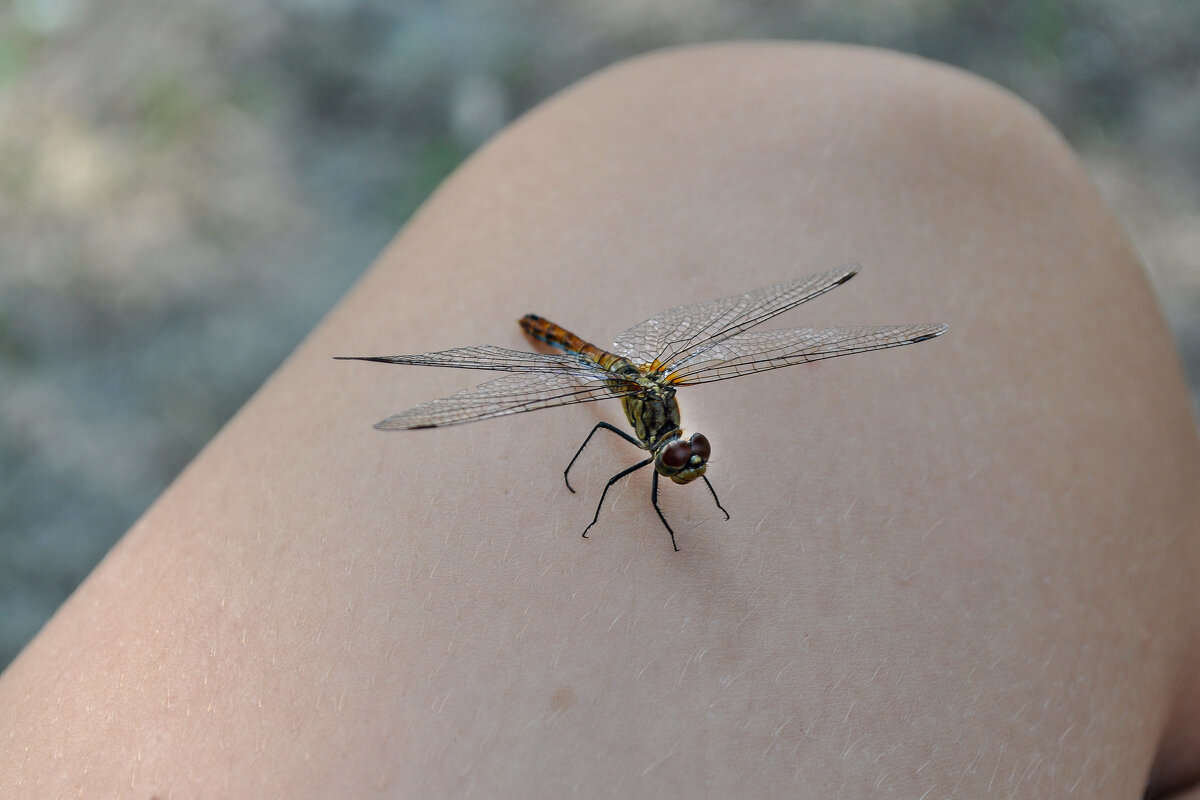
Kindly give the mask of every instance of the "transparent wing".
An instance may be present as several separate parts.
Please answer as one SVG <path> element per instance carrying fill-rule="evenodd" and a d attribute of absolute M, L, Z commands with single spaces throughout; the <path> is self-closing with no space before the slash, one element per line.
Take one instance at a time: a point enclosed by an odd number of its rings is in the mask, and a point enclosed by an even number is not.
<path fill-rule="evenodd" d="M 826 292 L 847 281 L 857 273 L 858 265 L 847 265 L 836 269 L 761 288 L 748 293 L 679 307 L 659 314 L 620 334 L 614 342 L 614 351 L 636 363 L 649 364 L 656 362 L 672 368 L 699 348 L 725 340 Z"/>
<path fill-rule="evenodd" d="M 600 371 L 576 371 L 571 372 L 547 373 L 529 373 L 508 375 L 436 400 L 424 402 L 381 421 L 375 427 L 382 430 L 396 430 L 448 426 L 557 406 L 581 403 L 622 396 L 638 391 L 638 386 Z"/>
<path fill-rule="evenodd" d="M 555 353 L 551 354 L 520 351 L 489 345 L 456 348 L 416 355 L 357 357 L 334 357 L 341 360 L 359 360 L 394 364 L 491 370 L 533 373 L 557 373 L 565 371 L 598 369 L 597 365 L 571 353 Z"/>
<path fill-rule="evenodd" d="M 673 364 L 666 382 L 677 385 L 691 385 L 721 380 L 792 365 L 852 354 L 918 343 L 941 335 L 949 329 L 945 324 L 932 323 L 888 326 L 835 327 L 821 330 L 807 329 L 771 330 L 744 333 L 704 348 Z"/>

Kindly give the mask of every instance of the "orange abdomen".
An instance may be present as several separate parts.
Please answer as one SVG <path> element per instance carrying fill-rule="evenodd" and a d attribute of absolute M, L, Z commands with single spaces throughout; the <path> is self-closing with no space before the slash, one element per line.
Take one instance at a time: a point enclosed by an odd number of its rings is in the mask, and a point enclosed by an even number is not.
<path fill-rule="evenodd" d="M 518 321 L 526 334 L 538 340 L 567 352 L 576 353 L 596 362 L 607 369 L 616 362 L 624 359 L 587 342 L 559 325 L 534 314 L 527 314 Z"/>

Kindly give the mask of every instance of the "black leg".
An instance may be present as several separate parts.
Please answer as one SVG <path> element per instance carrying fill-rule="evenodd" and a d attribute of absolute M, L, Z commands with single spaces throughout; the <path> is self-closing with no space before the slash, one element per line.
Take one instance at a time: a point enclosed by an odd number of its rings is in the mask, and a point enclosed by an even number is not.
<path fill-rule="evenodd" d="M 590 440 L 597 430 L 604 429 L 608 430 L 620 436 L 629 442 L 642 449 L 644 449 L 642 444 L 638 440 L 632 436 L 606 422 L 598 422 L 591 431 L 573 457 L 564 472 L 564 480 L 569 491 L 575 493 L 569 482 L 569 472 L 576 461 L 586 447 Z M 620 473 L 623 475 L 628 473 Z"/>
<path fill-rule="evenodd" d="M 707 477 L 702 475 L 703 480 L 711 493 L 717 506 L 725 515 L 727 522 L 730 518 L 729 512 L 721 505 L 714 489 Z"/>
<path fill-rule="evenodd" d="M 586 539 L 588 531 L 598 520 L 599 514 L 608 491 L 615 483 L 633 472 L 653 463 L 653 458 L 648 458 L 618 473 L 609 479 L 605 487 L 595 513 L 593 520 L 585 529 L 582 535 Z M 655 481 L 657 481 L 657 472 L 655 472 Z"/>
<path fill-rule="evenodd" d="M 659 473 L 655 470 L 652 481 L 652 495 L 651 493 L 652 504 L 654 508 L 671 537 L 672 544 L 675 551 L 679 551 L 675 538 L 675 534 L 666 519 L 658 504 Z"/>

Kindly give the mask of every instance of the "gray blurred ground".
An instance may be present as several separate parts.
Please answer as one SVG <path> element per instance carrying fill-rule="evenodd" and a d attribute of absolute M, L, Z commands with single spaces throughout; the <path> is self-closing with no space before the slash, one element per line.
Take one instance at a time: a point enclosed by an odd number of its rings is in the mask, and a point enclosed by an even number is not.
<path fill-rule="evenodd" d="M 1200 3 L 1167 0 L 784 2 L 729 0 L 635 0 L 384 2 L 347 0 L 0 0 L 0 666 L 6 664 L 123 532 L 352 282 L 426 194 L 485 137 L 547 95 L 613 60 L 664 45 L 729 38 L 822 39 L 883 45 L 955 64 L 993 79 L 1031 101 L 1065 132 L 1131 233 L 1159 291 L 1196 390 L 1200 375 Z"/>

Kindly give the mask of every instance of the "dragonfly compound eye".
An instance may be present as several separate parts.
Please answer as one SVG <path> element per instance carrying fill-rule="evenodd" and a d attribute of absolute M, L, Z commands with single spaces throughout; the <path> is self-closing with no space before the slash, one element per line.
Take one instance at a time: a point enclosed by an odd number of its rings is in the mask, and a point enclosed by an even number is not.
<path fill-rule="evenodd" d="M 700 433 L 694 433 L 690 439 L 691 449 L 693 454 L 699 457 L 702 461 L 707 462 L 711 453 L 711 446 L 707 437 Z"/>
<path fill-rule="evenodd" d="M 668 444 L 664 449 L 661 458 L 662 463 L 667 467 L 675 470 L 682 469 L 688 462 L 692 453 L 692 448 L 690 444 L 679 439 L 676 439 Z"/>

